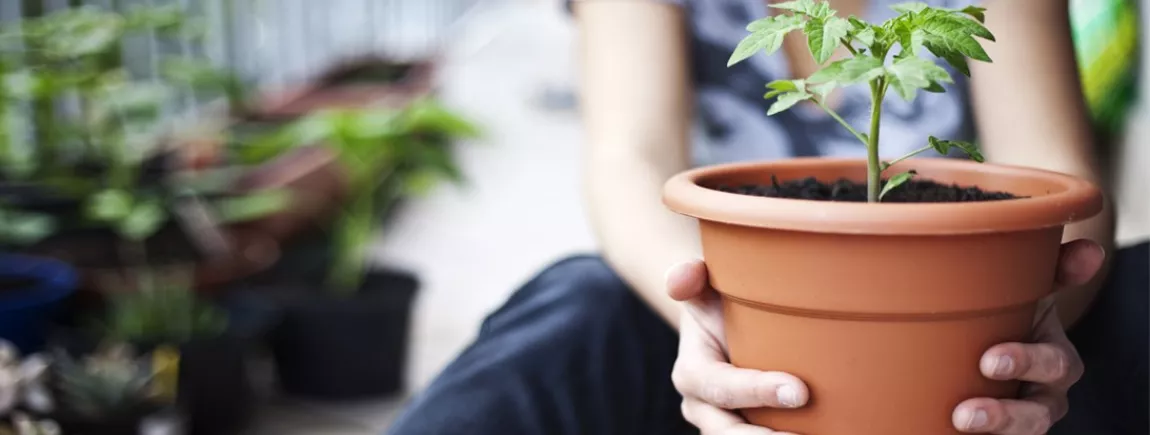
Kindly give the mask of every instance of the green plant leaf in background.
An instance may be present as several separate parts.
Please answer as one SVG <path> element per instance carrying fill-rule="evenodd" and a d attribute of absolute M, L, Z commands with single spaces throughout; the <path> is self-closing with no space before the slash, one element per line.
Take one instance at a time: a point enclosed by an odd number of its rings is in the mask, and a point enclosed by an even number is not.
<path fill-rule="evenodd" d="M 42 35 L 43 48 L 46 55 L 55 59 L 70 59 L 101 54 L 118 47 L 117 43 L 122 37 L 125 31 L 125 21 L 120 15 L 108 12 L 92 7 L 81 7 L 68 9 L 46 16 L 35 22 L 30 23 L 33 29 Z"/>
<path fill-rule="evenodd" d="M 212 203 L 220 223 L 234 223 L 250 221 L 262 218 L 287 209 L 291 204 L 292 196 L 290 191 L 276 189 L 246 194 L 241 196 L 216 199 Z"/>
<path fill-rule="evenodd" d="M 134 200 L 132 196 L 128 192 L 117 189 L 110 189 L 96 193 L 89 198 L 86 209 L 87 218 L 91 220 L 107 222 L 114 222 L 126 218 L 132 211 Z"/>
<path fill-rule="evenodd" d="M 118 233 L 127 240 L 134 242 L 142 241 L 155 234 L 168 219 L 168 215 L 161 201 L 156 199 L 146 199 L 135 204 L 130 213 L 118 222 L 117 229 Z"/>
<path fill-rule="evenodd" d="M 0 244 L 7 244 L 19 246 L 30 245 L 41 241 L 55 232 L 57 225 L 54 217 L 46 214 L 17 211 L 0 208 Z"/>

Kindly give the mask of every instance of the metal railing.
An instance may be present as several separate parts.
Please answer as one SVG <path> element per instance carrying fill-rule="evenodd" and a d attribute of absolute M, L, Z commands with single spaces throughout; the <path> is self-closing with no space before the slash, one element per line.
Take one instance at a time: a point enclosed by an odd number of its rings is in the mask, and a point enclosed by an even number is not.
<path fill-rule="evenodd" d="M 446 41 L 454 26 L 480 0 L 2 0 L 0 4 L 0 23 L 10 24 L 38 8 L 47 12 L 80 4 L 122 9 L 138 5 L 180 4 L 205 21 L 208 30 L 203 42 L 168 48 L 155 39 L 134 42 L 125 48 L 125 58 L 135 73 L 156 74 L 156 60 L 163 54 L 177 53 L 202 55 L 221 65 L 229 66 L 246 78 L 264 84 L 288 83 L 306 79 L 334 62 L 367 54 L 375 54 L 405 58 L 432 55 Z"/>

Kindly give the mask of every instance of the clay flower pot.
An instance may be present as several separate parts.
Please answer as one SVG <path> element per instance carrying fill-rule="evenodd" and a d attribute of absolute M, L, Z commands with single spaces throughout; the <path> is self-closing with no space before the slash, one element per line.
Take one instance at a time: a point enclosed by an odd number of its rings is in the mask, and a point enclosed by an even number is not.
<path fill-rule="evenodd" d="M 814 176 L 821 180 L 866 179 L 864 160 L 795 159 L 776 162 L 705 167 L 674 176 L 665 186 L 665 203 L 674 211 L 699 219 L 703 251 L 713 287 L 721 294 L 730 359 L 738 367 L 789 372 L 809 383 L 810 405 L 798 410 L 749 409 L 743 413 L 754 424 L 805 435 L 888 435 L 957 434 L 951 423 L 952 412 L 961 401 L 976 397 L 1010 398 L 1018 394 L 1019 384 L 987 380 L 979 372 L 980 357 L 991 345 L 1028 339 L 1038 301 L 1052 292 L 1064 224 L 1094 216 L 1104 206 L 1101 192 L 1086 181 L 1051 172 L 946 159 L 912 159 L 896 166 L 891 174 L 915 168 L 923 179 L 1009 192 L 1025 198 L 992 202 L 873 204 L 766 198 L 720 192 L 712 187 L 749 183 L 768 184 L 772 175 L 783 181 Z"/>

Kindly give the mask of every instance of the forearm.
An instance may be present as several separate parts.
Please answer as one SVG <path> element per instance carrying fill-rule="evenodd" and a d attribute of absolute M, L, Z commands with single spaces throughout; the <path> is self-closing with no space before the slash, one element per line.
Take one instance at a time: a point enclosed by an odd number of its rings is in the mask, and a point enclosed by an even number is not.
<path fill-rule="evenodd" d="M 590 217 L 605 258 L 641 298 L 672 325 L 678 325 L 679 306 L 666 293 L 666 273 L 669 268 L 687 260 L 701 258 L 697 236 L 698 230 L 693 220 L 672 213 L 663 206 L 660 199 L 663 182 L 671 175 L 650 167 L 637 169 L 632 160 L 601 156 L 592 166 L 595 172 L 587 174 L 585 190 L 589 196 Z"/>
<path fill-rule="evenodd" d="M 639 296 L 673 325 L 677 325 L 678 307 L 666 294 L 664 279 L 666 271 L 676 263 L 699 257 L 692 221 L 668 211 L 661 202 L 662 184 L 674 174 L 688 167 L 688 130 L 691 104 L 686 56 L 685 26 L 681 9 L 666 3 L 648 2 L 582 1 L 574 4 L 580 32 L 581 62 L 581 96 L 586 146 L 584 184 L 592 224 L 606 259 Z"/>
<path fill-rule="evenodd" d="M 987 51 L 994 60 L 994 64 L 972 63 L 973 94 L 980 136 L 986 154 L 990 162 L 1034 167 L 1066 173 L 1092 181 L 1105 190 L 1108 183 L 1101 170 L 1077 71 L 1070 31 L 1066 1 L 1034 0 L 986 0 L 985 5 L 994 13 L 987 13 L 987 26 L 996 34 L 998 42 L 987 45 Z M 1109 268 L 1105 264 L 1097 278 L 1084 286 L 1060 289 L 1057 296 L 1060 316 L 1064 326 L 1070 327 L 1088 310 Z M 1067 226 L 1064 240 L 1090 239 L 1100 244 L 1109 252 L 1114 244 L 1115 214 L 1108 199 L 1105 210 L 1094 218 Z"/>

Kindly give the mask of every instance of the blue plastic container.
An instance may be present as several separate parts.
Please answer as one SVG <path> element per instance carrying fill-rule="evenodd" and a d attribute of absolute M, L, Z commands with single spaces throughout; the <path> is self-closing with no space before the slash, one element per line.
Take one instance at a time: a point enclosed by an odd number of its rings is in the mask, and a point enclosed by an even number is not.
<path fill-rule="evenodd" d="M 25 354 L 39 351 L 44 345 L 55 313 L 61 302 L 75 291 L 77 283 L 77 274 L 69 265 L 55 260 L 32 257 L 0 254 L 0 337 L 13 343 Z"/>

